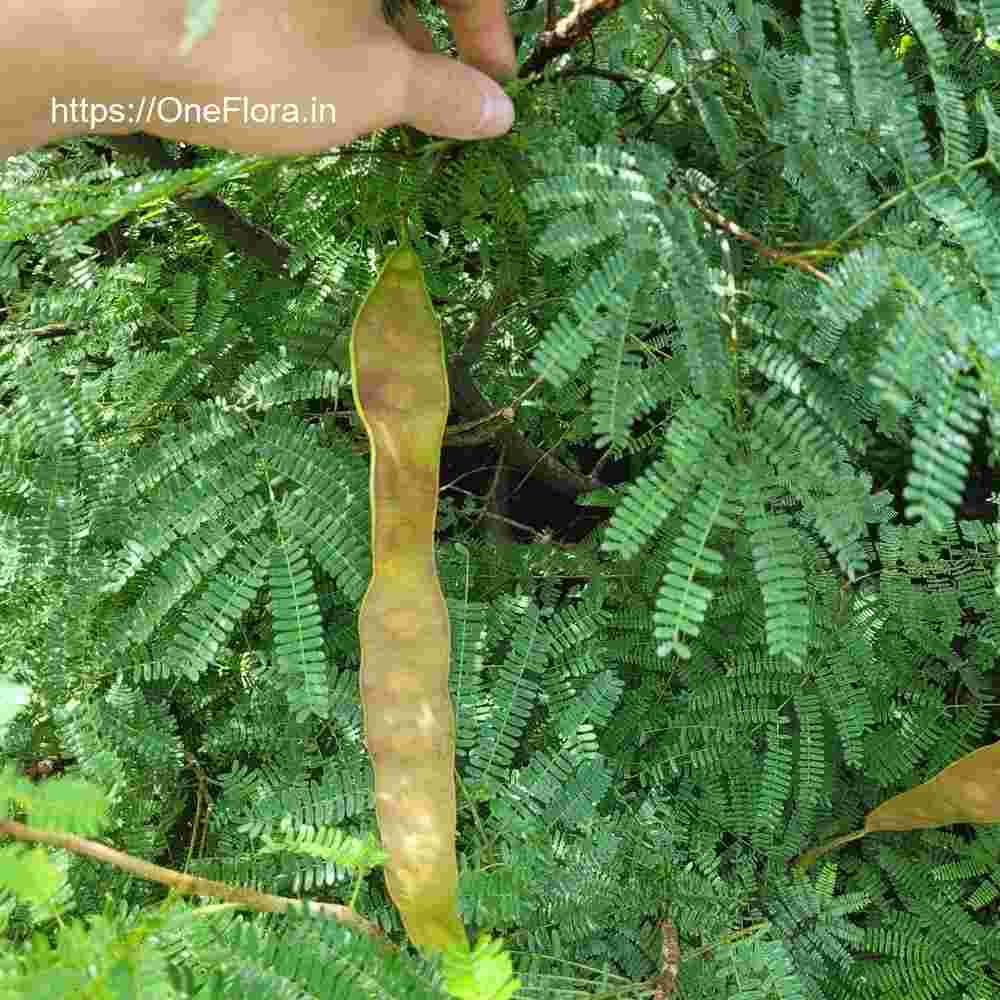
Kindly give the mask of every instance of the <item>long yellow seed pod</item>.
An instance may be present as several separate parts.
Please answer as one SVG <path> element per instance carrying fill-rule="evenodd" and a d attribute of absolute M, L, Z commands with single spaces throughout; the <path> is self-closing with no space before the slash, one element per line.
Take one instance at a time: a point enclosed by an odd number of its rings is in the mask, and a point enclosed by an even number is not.
<path fill-rule="evenodd" d="M 448 614 L 436 572 L 434 545 L 441 445 L 450 404 L 441 331 L 428 296 L 418 255 L 405 245 L 391 254 L 356 317 L 350 341 L 354 399 L 371 445 L 370 495 L 373 574 L 358 615 L 361 650 L 360 680 L 366 738 L 374 769 L 377 817 L 382 841 L 389 857 L 385 869 L 388 887 L 412 942 L 424 952 L 468 943 L 457 910 L 457 866 L 455 850 L 454 721 L 448 686 L 450 644 Z"/>

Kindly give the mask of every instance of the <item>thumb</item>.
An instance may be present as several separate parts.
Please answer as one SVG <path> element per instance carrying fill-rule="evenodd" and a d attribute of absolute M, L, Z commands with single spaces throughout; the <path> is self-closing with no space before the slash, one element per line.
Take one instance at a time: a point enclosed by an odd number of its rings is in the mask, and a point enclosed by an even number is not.
<path fill-rule="evenodd" d="M 468 65 L 443 55 L 417 51 L 412 53 L 414 62 L 402 120 L 425 133 L 442 137 L 462 139 L 488 138 L 504 134 L 510 129 L 514 118 L 513 103 L 498 83 L 482 72 Z"/>

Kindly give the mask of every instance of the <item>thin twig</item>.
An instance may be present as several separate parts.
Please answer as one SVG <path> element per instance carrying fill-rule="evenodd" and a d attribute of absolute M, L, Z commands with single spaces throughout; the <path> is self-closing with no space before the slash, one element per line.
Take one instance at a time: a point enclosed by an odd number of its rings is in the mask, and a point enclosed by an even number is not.
<path fill-rule="evenodd" d="M 54 339 L 77 334 L 77 330 L 62 323 L 53 323 L 38 327 L 22 330 L 10 330 L 4 331 L 5 336 L 13 339 L 22 336 L 32 336 L 42 339 Z"/>
<path fill-rule="evenodd" d="M 670 39 L 669 34 L 665 39 L 660 49 L 653 62 L 650 66 L 647 71 L 648 74 L 652 74 L 666 53 Z"/>
<path fill-rule="evenodd" d="M 485 509 L 480 512 L 479 517 L 487 517 L 501 522 L 529 533 L 537 538 L 541 534 L 538 529 L 500 514 Z M 464 489 L 456 487 L 450 487 L 457 491 L 477 500 L 483 499 L 480 495 Z"/>
<path fill-rule="evenodd" d="M 767 246 L 756 237 L 744 230 L 734 222 L 707 206 L 699 195 L 689 191 L 687 195 L 689 201 L 704 218 L 720 229 L 753 246 L 762 256 L 780 263 L 793 265 L 828 285 L 833 286 L 834 282 L 829 276 L 798 256 L 780 251 Z"/>
<path fill-rule="evenodd" d="M 36 828 L 11 820 L 0 820 L 0 833 L 21 841 L 41 843 L 107 864 L 149 880 L 166 885 L 180 895 L 197 895 L 224 899 L 261 912 L 284 913 L 301 906 L 311 914 L 332 919 L 351 926 L 388 944 L 380 928 L 368 921 L 355 911 L 344 905 L 271 895 L 244 886 L 236 886 L 175 871 L 126 854 L 101 843 L 65 833 Z"/>
<path fill-rule="evenodd" d="M 571 13 L 555 23 L 553 27 L 540 33 L 534 49 L 518 70 L 518 76 L 522 78 L 538 73 L 549 63 L 574 47 L 582 40 L 589 37 L 598 23 L 618 9 L 625 0 L 574 0 L 574 6 Z"/>
<path fill-rule="evenodd" d="M 554 79 L 563 79 L 581 76 L 592 76 L 608 80 L 615 83 L 626 93 L 630 93 L 628 85 L 641 86 L 641 81 L 627 74 L 606 70 L 593 66 L 570 66 L 553 75 Z"/>

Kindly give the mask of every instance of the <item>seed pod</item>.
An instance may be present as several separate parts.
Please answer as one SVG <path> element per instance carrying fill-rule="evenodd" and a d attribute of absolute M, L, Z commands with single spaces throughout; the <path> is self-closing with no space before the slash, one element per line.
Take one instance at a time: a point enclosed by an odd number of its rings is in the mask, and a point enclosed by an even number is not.
<path fill-rule="evenodd" d="M 457 866 L 455 850 L 454 720 L 448 685 L 450 643 L 447 609 L 436 572 L 434 541 L 441 445 L 450 404 L 441 331 L 426 289 L 418 256 L 404 245 L 390 255 L 355 319 L 350 345 L 355 404 L 369 436 L 371 455 L 370 488 L 373 571 L 359 614 L 361 653 L 360 681 L 366 739 L 374 770 L 377 817 L 382 841 L 389 857 L 385 867 L 387 885 L 412 942 L 424 952 L 468 943 L 457 910 Z"/>

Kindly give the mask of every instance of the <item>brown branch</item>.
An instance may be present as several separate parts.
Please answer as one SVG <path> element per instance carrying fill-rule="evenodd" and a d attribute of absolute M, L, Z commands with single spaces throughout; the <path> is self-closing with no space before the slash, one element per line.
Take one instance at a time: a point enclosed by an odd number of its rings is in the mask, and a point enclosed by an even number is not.
<path fill-rule="evenodd" d="M 510 296 L 510 292 L 499 284 L 490 299 L 483 305 L 470 333 L 466 337 L 462 350 L 457 360 L 466 370 L 471 370 L 476 363 L 491 334 L 493 325 L 500 311 Z"/>
<path fill-rule="evenodd" d="M 503 523 L 506 525 L 517 528 L 527 533 L 536 539 L 541 540 L 542 533 L 536 528 L 487 509 L 483 509 L 480 513 L 479 518 L 485 517 L 493 519 Z M 470 491 L 457 487 L 450 487 L 456 491 L 479 501 L 483 500 L 483 497 Z M 502 462 L 495 468 L 503 468 Z"/>
<path fill-rule="evenodd" d="M 721 230 L 753 246 L 761 255 L 778 263 L 791 264 L 830 286 L 835 284 L 828 274 L 820 271 L 810 263 L 793 254 L 788 254 L 765 245 L 759 239 L 743 229 L 734 222 L 707 206 L 699 195 L 689 191 L 687 196 L 689 201 L 705 219 Z"/>
<path fill-rule="evenodd" d="M 249 255 L 264 262 L 279 272 L 284 272 L 293 249 L 289 244 L 247 219 L 213 195 L 199 198 L 174 198 L 176 206 L 207 226 Z M 575 472 L 528 441 L 512 426 L 502 426 L 496 437 L 498 446 L 504 449 L 509 463 L 532 471 L 557 493 L 572 497 L 602 487 L 601 482 Z M 496 411 L 480 393 L 471 376 L 464 359 L 460 355 L 447 364 L 453 406 L 459 414 L 469 420 L 479 420 Z M 167 153 L 159 139 L 142 133 L 105 139 L 123 155 L 145 157 L 158 169 L 175 170 L 182 168 Z M 489 328 L 485 325 L 473 335 L 473 345 L 479 340 L 484 340 Z M 597 0 L 602 3 L 618 4 L 621 0 Z"/>
<path fill-rule="evenodd" d="M 576 46 L 582 40 L 589 37 L 598 23 L 618 9 L 625 0 L 574 0 L 574 6 L 571 13 L 557 22 L 551 30 L 544 31 L 539 35 L 534 49 L 519 69 L 518 76 L 523 78 L 539 72 L 550 62 Z"/>
<path fill-rule="evenodd" d="M 668 920 L 661 920 L 660 925 L 662 942 L 661 947 L 661 972 L 655 981 L 655 990 L 653 1000 L 666 1000 L 673 995 L 679 968 L 680 950 L 678 933 L 674 924 Z"/>
<path fill-rule="evenodd" d="M 544 27 L 544 31 L 551 31 L 555 26 L 558 21 L 558 0 L 545 0 L 546 8 Z"/>
<path fill-rule="evenodd" d="M 192 198 L 179 195 L 172 199 L 176 205 L 210 230 L 251 256 L 264 262 L 277 271 L 284 272 L 293 249 L 291 245 L 245 217 L 217 197 L 207 196 Z M 126 136 L 105 138 L 109 145 L 122 155 L 147 159 L 157 170 L 174 171 L 183 169 L 182 165 L 169 156 L 161 141 L 142 132 Z"/>
<path fill-rule="evenodd" d="M 659 64 L 666 52 L 669 45 L 670 37 L 668 34 L 659 51 L 646 72 L 649 74 L 653 73 Z"/>
<path fill-rule="evenodd" d="M 539 472 L 541 477 L 550 488 L 563 495 L 572 497 L 601 488 L 604 483 L 573 471 L 543 450 L 530 443 L 512 427 L 501 425 L 496 436 L 497 445 L 505 451 L 506 461 L 511 465 Z M 448 377 L 452 398 L 461 413 L 473 419 L 486 417 L 494 412 L 494 408 L 483 397 L 466 369 L 453 359 L 448 364 Z"/>
<path fill-rule="evenodd" d="M 628 85 L 640 86 L 642 82 L 627 74 L 606 70 L 593 66 L 571 66 L 554 74 L 555 78 L 561 79 L 582 76 L 592 76 L 608 80 L 619 86 L 625 93 L 629 93 Z"/>
<path fill-rule="evenodd" d="M 62 323 L 55 323 L 25 330 L 10 330 L 4 331 L 4 335 L 12 339 L 21 336 L 32 336 L 42 339 L 54 339 L 77 334 L 79 331 Z"/>
<path fill-rule="evenodd" d="M 196 895 L 224 899 L 261 912 L 283 913 L 301 905 L 311 914 L 339 921 L 378 939 L 388 946 L 381 929 L 368 921 L 349 907 L 337 904 L 275 896 L 246 887 L 236 886 L 175 871 L 126 854 L 106 845 L 70 834 L 36 828 L 11 820 L 0 820 L 0 832 L 21 841 L 41 843 L 107 864 L 149 880 L 169 886 L 180 895 Z"/>

